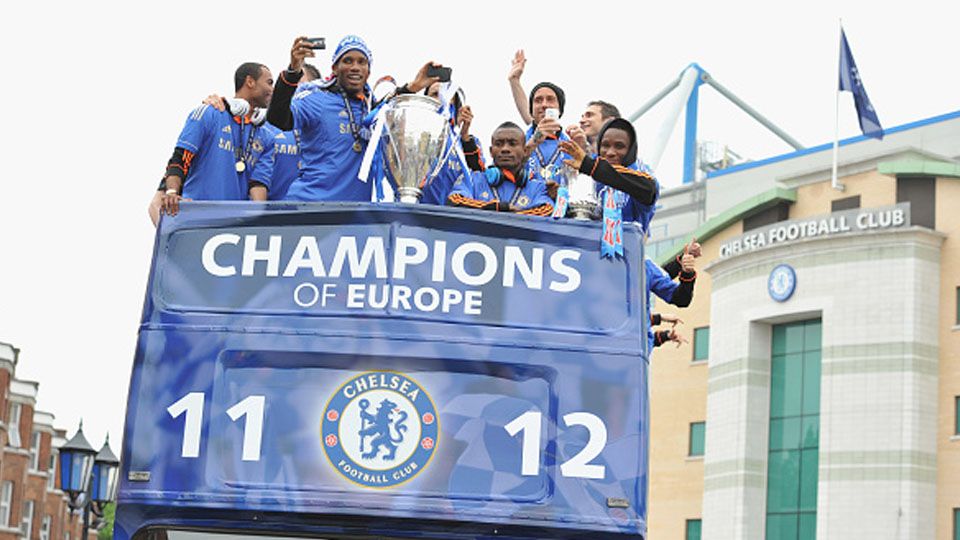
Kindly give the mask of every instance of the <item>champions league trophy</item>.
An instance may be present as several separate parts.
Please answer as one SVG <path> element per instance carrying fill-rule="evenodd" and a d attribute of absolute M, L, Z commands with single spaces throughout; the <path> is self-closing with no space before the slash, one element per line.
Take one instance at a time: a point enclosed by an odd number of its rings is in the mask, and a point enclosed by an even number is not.
<path fill-rule="evenodd" d="M 449 135 L 447 120 L 439 111 L 441 105 L 439 101 L 433 98 L 416 94 L 404 94 L 393 98 L 384 116 L 386 133 L 388 138 L 387 151 L 387 163 L 394 179 L 394 189 L 402 203 L 417 204 L 422 196 L 422 188 L 437 175 L 445 161 Z"/>
<path fill-rule="evenodd" d="M 574 170 L 568 166 L 564 166 L 563 173 L 566 179 L 569 197 L 568 212 L 574 219 L 587 221 L 599 219 L 600 214 L 600 204 L 597 193 L 595 180 L 591 177 Z"/>

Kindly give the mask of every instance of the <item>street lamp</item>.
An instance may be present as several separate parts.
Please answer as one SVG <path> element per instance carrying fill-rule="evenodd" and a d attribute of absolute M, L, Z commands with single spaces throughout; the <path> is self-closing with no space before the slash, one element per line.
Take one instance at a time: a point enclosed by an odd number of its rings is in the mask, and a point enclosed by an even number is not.
<path fill-rule="evenodd" d="M 83 435 L 81 422 L 78 431 L 59 451 L 61 479 L 61 489 L 68 494 L 70 509 L 83 511 L 83 540 L 87 540 L 89 529 L 91 512 L 98 520 L 103 514 L 103 507 L 114 500 L 116 496 L 119 461 L 110 448 L 109 436 L 100 451 L 96 452 Z"/>
<path fill-rule="evenodd" d="M 118 482 L 119 460 L 114 454 L 109 446 L 109 435 L 108 435 L 103 446 L 97 454 L 95 458 L 92 473 L 90 494 L 93 502 L 102 506 L 116 499 Z"/>

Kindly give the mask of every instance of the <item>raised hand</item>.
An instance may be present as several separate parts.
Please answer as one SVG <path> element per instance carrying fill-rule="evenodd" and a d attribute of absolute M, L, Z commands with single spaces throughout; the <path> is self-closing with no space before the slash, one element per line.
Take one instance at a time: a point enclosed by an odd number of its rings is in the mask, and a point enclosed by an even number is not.
<path fill-rule="evenodd" d="M 432 77 L 426 75 L 431 67 L 443 67 L 442 65 L 433 61 L 429 61 L 420 68 L 412 82 L 406 84 L 408 90 L 413 93 L 417 93 L 426 88 L 428 88 L 434 83 L 439 81 L 439 77 L 436 76 Z"/>
<path fill-rule="evenodd" d="M 587 136 L 581 127 L 577 124 L 572 124 L 566 128 L 566 132 L 568 136 L 582 148 L 587 148 L 588 146 Z"/>
<path fill-rule="evenodd" d="M 291 49 L 289 71 L 296 72 L 301 71 L 306 57 L 315 57 L 315 53 L 311 46 L 312 44 L 307 36 L 298 36 L 295 40 Z"/>
<path fill-rule="evenodd" d="M 514 55 L 508 75 L 508 80 L 519 80 L 523 73 L 526 61 L 524 52 L 521 48 Z"/>
<path fill-rule="evenodd" d="M 561 150 L 569 155 L 571 159 L 564 160 L 564 164 L 572 168 L 576 171 L 579 171 L 583 160 L 586 156 L 585 150 L 572 141 L 563 140 L 558 143 Z"/>
<path fill-rule="evenodd" d="M 466 140 L 470 139 L 469 129 L 473 119 L 472 111 L 469 106 L 462 106 L 459 111 L 457 121 L 461 128 L 461 139 Z"/>

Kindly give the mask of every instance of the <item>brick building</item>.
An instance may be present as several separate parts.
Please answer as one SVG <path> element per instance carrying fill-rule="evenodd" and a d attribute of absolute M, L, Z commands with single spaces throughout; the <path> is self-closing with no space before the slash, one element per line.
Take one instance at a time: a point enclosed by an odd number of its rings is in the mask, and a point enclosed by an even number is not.
<path fill-rule="evenodd" d="M 52 414 L 37 410 L 38 382 L 16 380 L 15 375 L 19 349 L 5 343 L 0 343 L 0 437 L 3 451 L 0 455 L 0 540 L 30 539 L 37 540 L 74 540 L 82 537 L 82 515 L 69 509 L 67 495 L 59 489 L 57 449 L 66 443 L 65 431 L 54 427 L 54 418 Z M 96 531 L 91 531 L 89 538 L 96 539 Z"/>

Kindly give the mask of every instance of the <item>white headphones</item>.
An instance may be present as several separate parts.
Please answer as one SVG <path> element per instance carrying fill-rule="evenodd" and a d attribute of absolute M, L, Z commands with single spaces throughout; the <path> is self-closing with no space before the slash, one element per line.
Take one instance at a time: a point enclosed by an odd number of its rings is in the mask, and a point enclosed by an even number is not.
<path fill-rule="evenodd" d="M 234 116 L 244 117 L 250 113 L 251 107 L 249 103 L 245 99 L 239 98 L 223 98 L 227 106 L 229 113 Z M 251 124 L 255 126 L 260 126 L 266 121 L 267 113 L 267 108 L 255 108 L 251 116 Z"/>

